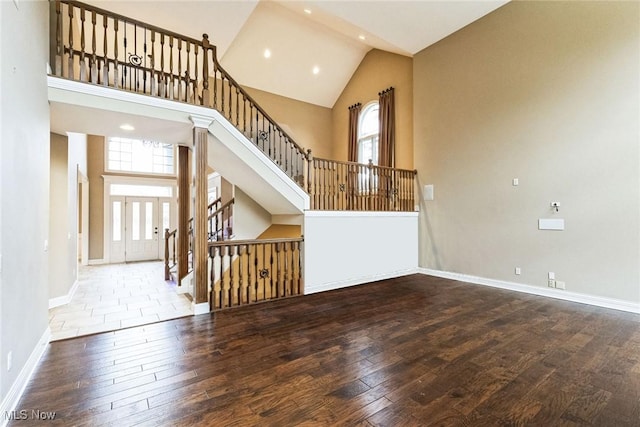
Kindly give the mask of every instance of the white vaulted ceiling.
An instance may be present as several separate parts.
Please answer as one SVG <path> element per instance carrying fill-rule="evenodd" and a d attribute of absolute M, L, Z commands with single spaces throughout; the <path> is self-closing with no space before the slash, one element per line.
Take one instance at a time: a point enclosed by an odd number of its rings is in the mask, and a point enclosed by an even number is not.
<path fill-rule="evenodd" d="M 197 39 L 207 32 L 211 43 L 216 45 L 221 64 L 239 83 L 265 91 L 331 108 L 369 49 L 375 48 L 410 56 L 505 4 L 509 0 L 471 1 L 447 0 L 436 1 L 372 0 L 210 0 L 190 1 L 182 0 L 94 1 L 88 0 L 90 4 Z M 265 49 L 271 50 L 271 57 L 267 59 L 263 54 Z M 318 75 L 311 71 L 318 66 Z"/>

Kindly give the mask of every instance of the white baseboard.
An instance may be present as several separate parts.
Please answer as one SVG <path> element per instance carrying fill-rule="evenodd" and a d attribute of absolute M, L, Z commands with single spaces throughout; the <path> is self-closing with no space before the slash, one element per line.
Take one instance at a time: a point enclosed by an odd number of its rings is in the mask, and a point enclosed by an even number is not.
<path fill-rule="evenodd" d="M 327 283 L 325 284 L 310 286 L 305 286 L 304 294 L 306 295 L 321 292 L 344 288 L 354 286 L 386 279 L 389 279 L 414 274 L 418 271 L 414 268 L 386 273 L 367 276 L 351 279 Z"/>
<path fill-rule="evenodd" d="M 62 296 L 49 299 L 49 309 L 50 309 L 67 304 L 71 301 L 79 285 L 79 281 L 76 280 L 69 291 L 67 295 Z"/>
<path fill-rule="evenodd" d="M 199 303 L 192 302 L 193 315 L 197 315 L 206 314 L 211 312 L 209 302 Z"/>
<path fill-rule="evenodd" d="M 100 265 L 107 264 L 106 260 L 104 259 L 89 259 L 88 261 L 88 265 Z"/>
<path fill-rule="evenodd" d="M 634 313 L 640 313 L 640 304 L 622 300 L 560 290 L 492 279 L 463 274 L 423 268 L 418 268 L 418 272 L 427 275 L 481 285 L 504 289 L 558 299 L 612 309 Z"/>
<path fill-rule="evenodd" d="M 6 414 L 8 414 L 15 410 L 33 374 L 49 343 L 51 332 L 48 326 L 44 333 L 36 345 L 19 374 L 0 405 L 0 427 L 6 426 L 10 420 L 8 418 Z"/>

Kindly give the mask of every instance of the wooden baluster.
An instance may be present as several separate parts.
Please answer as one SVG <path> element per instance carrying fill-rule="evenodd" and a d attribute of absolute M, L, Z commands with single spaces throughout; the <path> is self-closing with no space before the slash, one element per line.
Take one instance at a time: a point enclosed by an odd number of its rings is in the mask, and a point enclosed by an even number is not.
<path fill-rule="evenodd" d="M 90 78 L 92 83 L 96 84 L 98 83 L 97 60 L 97 56 L 96 52 L 97 48 L 96 31 L 96 12 L 92 11 L 91 17 L 92 23 L 92 55 L 90 67 Z"/>
<path fill-rule="evenodd" d="M 300 293 L 299 278 L 301 271 L 299 263 L 296 271 L 296 257 L 297 259 L 296 250 L 296 241 L 290 242 L 292 252 L 291 261 L 292 264 L 291 267 L 294 277 L 292 285 L 292 289 L 291 293 L 294 295 L 299 295 Z"/>
<path fill-rule="evenodd" d="M 306 156 L 307 164 L 307 178 L 306 176 L 307 181 L 307 185 L 308 193 L 310 193 L 311 195 L 312 185 L 311 167 L 312 159 L 312 150 L 308 148 L 307 153 L 307 158 Z"/>
<path fill-rule="evenodd" d="M 244 264 L 243 266 L 244 253 L 243 251 L 244 245 L 239 245 L 238 248 L 238 296 L 239 304 L 241 305 L 248 302 L 248 297 L 245 301 L 244 297 L 247 296 L 245 292 L 247 287 L 245 282 L 244 275 Z"/>
<path fill-rule="evenodd" d="M 147 92 L 147 80 L 152 78 L 152 72 L 147 71 L 150 69 L 147 66 L 148 51 L 147 34 L 147 29 L 145 26 L 144 30 L 143 43 L 143 62 L 142 60 L 143 67 L 141 71 L 143 76 L 143 93 L 146 94 Z"/>
<path fill-rule="evenodd" d="M 80 9 L 80 22 L 81 20 L 80 29 L 81 44 L 80 61 L 80 70 L 79 77 L 80 81 L 88 81 L 86 73 L 85 48 L 85 10 L 82 6 Z"/>
<path fill-rule="evenodd" d="M 198 45 L 194 43 L 194 67 L 193 74 L 194 78 L 193 83 L 193 99 L 192 103 L 195 105 L 199 104 L 197 91 L 198 85 Z"/>
<path fill-rule="evenodd" d="M 182 70 L 182 40 L 183 39 L 179 38 L 177 39 L 178 45 L 178 71 L 177 75 L 178 79 L 178 99 L 179 101 L 183 101 L 183 93 Z"/>
<path fill-rule="evenodd" d="M 220 284 L 216 285 L 216 278 L 215 265 L 217 248 L 214 246 L 209 246 L 209 254 L 211 261 L 210 269 L 211 285 L 211 295 L 210 300 L 212 309 L 217 309 L 221 308 L 220 301 L 221 301 L 221 297 L 219 285 Z"/>
<path fill-rule="evenodd" d="M 252 257 L 252 253 L 253 245 L 247 245 L 246 248 L 247 270 L 247 291 L 248 303 L 256 302 L 255 293 L 255 288 L 253 287 L 252 276 L 252 262 L 251 264 Z M 252 296 L 252 290 L 254 291 Z"/>
<path fill-rule="evenodd" d="M 218 102 L 217 98 L 218 90 L 218 82 L 217 84 L 218 78 L 217 76 L 218 70 L 216 58 L 214 58 L 214 63 L 213 88 L 213 108 L 216 109 L 218 108 Z"/>
<path fill-rule="evenodd" d="M 261 281 L 260 276 L 259 265 L 259 245 L 255 245 L 254 248 L 255 249 L 254 254 L 254 272 L 256 277 L 255 278 L 255 301 L 260 301 L 259 282 Z"/>
<path fill-rule="evenodd" d="M 271 299 L 275 297 L 273 296 L 277 296 L 277 290 L 274 288 L 277 287 L 277 276 L 274 284 L 274 245 L 273 243 L 269 245 L 268 244 L 269 252 L 269 259 L 270 265 L 269 270 Z"/>
<path fill-rule="evenodd" d="M 239 89 L 237 86 L 236 88 L 236 127 L 240 126 L 239 125 Z"/>
<path fill-rule="evenodd" d="M 221 112 L 224 117 L 225 114 L 225 75 L 221 72 Z"/>
<path fill-rule="evenodd" d="M 281 295 L 286 296 L 291 295 L 292 287 L 292 272 L 289 267 L 290 266 L 289 259 L 290 255 L 288 242 L 284 242 L 283 245 L 283 294 Z"/>
<path fill-rule="evenodd" d="M 235 282 L 235 276 L 234 272 L 233 259 L 235 252 L 235 246 L 231 245 L 227 247 L 228 252 L 229 266 L 228 265 L 229 277 L 229 296 L 230 306 L 237 305 L 239 304 L 239 298 L 237 301 L 235 297 L 239 297 L 239 293 L 235 292 L 237 286 Z"/>
<path fill-rule="evenodd" d="M 176 265 L 176 258 L 177 254 L 176 247 L 176 231 L 173 232 L 172 249 L 172 264 L 175 265 Z"/>
<path fill-rule="evenodd" d="M 74 12 L 74 8 L 73 4 L 68 4 L 69 26 L 69 47 L 68 70 L 68 78 L 73 80 L 75 75 L 74 68 L 74 62 L 75 56 L 74 47 L 73 32 Z"/>
<path fill-rule="evenodd" d="M 210 106 L 209 91 L 209 69 L 208 54 L 210 46 L 207 34 L 203 34 L 203 39 L 202 43 L 203 51 L 203 84 L 202 105 L 206 106 Z"/>
<path fill-rule="evenodd" d="M 232 122 L 233 112 L 232 102 L 233 96 L 232 91 L 232 87 L 235 88 L 235 85 L 233 85 L 230 79 L 229 84 L 230 84 L 229 89 L 229 102 L 228 115 L 228 119 L 231 123 Z"/>
<path fill-rule="evenodd" d="M 102 69 L 102 83 L 105 87 L 109 85 L 109 73 L 108 52 L 108 40 L 107 33 L 108 23 L 108 19 L 107 15 L 103 15 L 103 55 L 104 59 Z"/>
<path fill-rule="evenodd" d="M 118 36 L 119 22 L 117 18 L 114 18 L 114 81 L 114 88 L 120 88 L 119 73 L 119 61 L 118 40 Z"/>
<path fill-rule="evenodd" d="M 175 82 L 173 70 L 173 62 L 174 52 L 173 50 L 174 38 L 171 34 L 169 37 L 169 67 L 168 80 L 167 82 L 168 86 L 167 91 L 168 91 L 167 95 L 170 100 L 174 100 L 174 90 Z"/>
<path fill-rule="evenodd" d="M 155 30 L 151 30 L 150 38 L 151 46 L 151 54 L 149 55 L 150 63 L 149 67 L 150 69 L 150 96 L 157 96 L 157 86 L 155 66 L 155 34 L 156 34 Z"/>
<path fill-rule="evenodd" d="M 185 83 L 185 102 L 189 103 L 193 103 L 190 87 L 191 85 L 191 72 L 190 65 L 191 61 L 190 50 L 191 43 L 188 41 L 186 41 L 186 60 Z"/>
<path fill-rule="evenodd" d="M 221 293 L 221 307 L 229 307 L 229 301 L 227 295 L 224 277 L 224 273 L 225 269 L 224 265 L 224 261 L 226 246 L 219 246 L 220 256 L 220 280 L 219 278 Z"/>
<path fill-rule="evenodd" d="M 283 291 L 284 285 L 282 276 L 281 265 L 281 256 L 280 252 L 281 248 L 281 244 L 277 241 L 274 245 L 275 253 L 275 260 L 276 268 L 275 266 L 276 286 L 276 297 L 279 298 L 285 295 Z"/>
<path fill-rule="evenodd" d="M 282 131 L 278 129 L 278 135 L 277 133 L 278 140 L 278 144 L 276 144 L 276 156 L 278 157 L 278 161 L 280 165 L 284 165 L 284 169 L 286 173 L 287 170 L 286 151 L 284 153 L 284 157 L 285 159 L 283 163 L 283 136 Z"/>
<path fill-rule="evenodd" d="M 124 30 L 123 44 L 124 56 L 122 74 L 122 80 L 121 84 L 123 88 L 131 89 L 130 80 L 130 72 L 128 75 L 129 67 L 129 63 L 127 55 L 128 54 L 127 49 L 127 45 L 128 41 L 127 36 L 127 22 L 125 21 L 123 22 Z M 127 76 L 129 76 L 129 85 L 127 85 Z"/>
<path fill-rule="evenodd" d="M 257 131 L 257 118 L 256 121 L 256 129 L 254 133 L 254 123 L 253 119 L 254 111 L 254 106 L 252 102 L 250 104 L 250 115 L 249 119 L 250 125 L 250 134 L 249 139 L 257 145 L 257 141 L 256 137 Z"/>
<path fill-rule="evenodd" d="M 242 131 L 243 129 L 243 133 L 246 137 L 246 101 L 247 101 L 245 96 L 243 94 L 243 111 L 242 115 L 243 119 L 243 126 Z"/>
<path fill-rule="evenodd" d="M 318 164 L 318 160 L 313 158 L 312 163 L 313 161 L 313 167 L 314 171 L 313 176 L 313 183 L 314 191 L 313 191 L 315 203 L 314 209 L 320 209 L 320 205 L 318 197 L 318 183 L 320 180 Z"/>
<path fill-rule="evenodd" d="M 221 295 L 219 283 L 219 279 L 217 278 L 215 264 L 218 257 L 219 259 L 219 248 L 210 245 L 209 249 L 209 253 L 211 260 L 210 270 L 211 284 L 211 291 L 210 304 L 213 309 L 221 309 Z M 218 253 L 218 255 L 215 254 Z"/>
<path fill-rule="evenodd" d="M 170 273 L 169 260 L 170 256 L 169 251 L 169 229 L 165 228 L 164 243 L 164 280 L 167 281 L 170 279 Z"/>
<path fill-rule="evenodd" d="M 160 63 L 159 86 L 159 92 L 158 96 L 164 98 L 166 95 L 166 85 L 164 69 L 164 45 L 165 35 L 162 33 L 160 33 L 160 46 L 161 52 Z"/>
<path fill-rule="evenodd" d="M 63 28 L 62 28 L 61 5 L 60 0 L 56 0 L 55 4 L 56 22 L 56 52 L 55 56 L 54 69 L 53 71 L 55 75 L 61 77 L 63 76 L 62 69 L 63 46 L 62 37 Z"/>
<path fill-rule="evenodd" d="M 337 174 L 336 165 L 335 161 L 330 163 L 331 183 L 331 196 L 330 203 L 331 205 L 330 210 L 337 210 L 336 203 L 336 199 L 338 194 L 337 181 Z"/>
<path fill-rule="evenodd" d="M 323 183 L 323 210 L 328 210 L 328 206 L 329 200 L 328 201 L 329 186 L 329 182 L 328 163 L 325 159 L 323 162 L 323 178 L 324 176 Z"/>

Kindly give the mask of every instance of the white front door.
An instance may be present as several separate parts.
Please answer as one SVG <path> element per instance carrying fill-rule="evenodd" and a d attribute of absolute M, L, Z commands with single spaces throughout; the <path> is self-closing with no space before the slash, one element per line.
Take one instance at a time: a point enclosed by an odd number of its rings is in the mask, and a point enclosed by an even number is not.
<path fill-rule="evenodd" d="M 160 234 L 158 216 L 158 198 L 142 197 L 126 197 L 125 206 L 125 262 L 134 261 L 157 260 L 159 253 Z"/>

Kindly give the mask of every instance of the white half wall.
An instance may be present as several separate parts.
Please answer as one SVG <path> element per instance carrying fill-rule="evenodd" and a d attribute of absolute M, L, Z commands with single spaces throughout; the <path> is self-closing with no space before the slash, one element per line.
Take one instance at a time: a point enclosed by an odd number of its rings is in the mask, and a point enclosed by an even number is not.
<path fill-rule="evenodd" d="M 418 266 L 418 212 L 355 212 L 333 211 L 306 211 L 304 223 L 304 260 L 305 294 L 309 294 L 356 285 L 373 281 L 415 273 Z"/>

